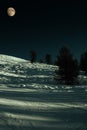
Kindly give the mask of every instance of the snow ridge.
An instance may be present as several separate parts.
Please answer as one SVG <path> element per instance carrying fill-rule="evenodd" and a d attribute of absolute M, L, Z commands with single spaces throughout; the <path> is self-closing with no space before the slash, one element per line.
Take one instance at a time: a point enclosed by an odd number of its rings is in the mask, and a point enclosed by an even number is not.
<path fill-rule="evenodd" d="M 4 61 L 9 62 L 26 62 L 26 60 L 12 56 L 1 54 L 0 55 L 0 61 L 2 61 L 6 62 Z"/>

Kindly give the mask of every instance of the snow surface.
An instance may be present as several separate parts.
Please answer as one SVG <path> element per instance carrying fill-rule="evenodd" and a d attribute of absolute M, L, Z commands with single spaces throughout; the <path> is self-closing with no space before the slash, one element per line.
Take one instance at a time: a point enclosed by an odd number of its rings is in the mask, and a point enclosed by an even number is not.
<path fill-rule="evenodd" d="M 57 68 L 56 66 L 43 64 L 35 63 L 31 64 L 29 61 L 22 59 L 10 56 L 4 55 L 0 55 L 0 130 L 87 130 L 87 84 L 86 86 L 87 79 L 85 75 L 85 77 L 81 75 L 79 76 L 79 80 L 81 80 L 81 85 L 75 86 L 58 85 L 56 84 L 54 79 L 55 71 Z M 85 81 L 85 86 L 84 84 Z"/>

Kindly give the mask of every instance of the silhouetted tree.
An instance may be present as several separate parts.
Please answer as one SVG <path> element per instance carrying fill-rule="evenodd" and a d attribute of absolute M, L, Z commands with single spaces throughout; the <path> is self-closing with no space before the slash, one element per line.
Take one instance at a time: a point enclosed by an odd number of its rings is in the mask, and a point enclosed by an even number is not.
<path fill-rule="evenodd" d="M 80 70 L 84 71 L 86 75 L 87 73 L 87 52 L 85 52 L 85 53 L 81 55 L 80 62 Z"/>
<path fill-rule="evenodd" d="M 40 63 L 44 63 L 45 62 L 41 59 L 40 58 Z"/>
<path fill-rule="evenodd" d="M 57 67 L 58 63 L 58 60 L 55 60 L 54 62 L 54 66 L 55 64 Z"/>
<path fill-rule="evenodd" d="M 46 54 L 45 59 L 46 63 L 48 64 L 52 64 L 52 59 L 50 54 Z"/>
<path fill-rule="evenodd" d="M 30 51 L 30 55 L 31 59 L 30 58 L 31 63 L 36 62 L 37 56 L 36 52 L 34 51 Z"/>
<path fill-rule="evenodd" d="M 59 51 L 59 55 L 57 57 L 57 62 L 56 60 L 57 66 L 60 68 L 56 71 L 56 75 L 57 77 L 56 76 L 57 81 L 60 81 L 60 83 L 69 84 L 73 84 L 77 83 L 77 77 L 79 73 L 78 64 L 77 60 L 73 59 L 73 57 L 68 48 L 66 47 L 65 47 L 61 48 L 61 50 Z"/>

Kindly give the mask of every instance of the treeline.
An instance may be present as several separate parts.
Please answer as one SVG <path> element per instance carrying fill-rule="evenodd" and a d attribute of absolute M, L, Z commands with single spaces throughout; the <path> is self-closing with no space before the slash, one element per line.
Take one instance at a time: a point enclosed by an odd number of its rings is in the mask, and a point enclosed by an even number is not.
<path fill-rule="evenodd" d="M 53 64 L 51 55 L 50 54 L 46 54 L 45 58 L 44 59 L 40 59 L 39 61 L 40 63 Z M 30 51 L 30 59 L 31 63 L 33 63 L 37 61 L 37 53 L 34 51 Z"/>
<path fill-rule="evenodd" d="M 87 74 L 87 52 L 85 52 L 81 55 L 80 60 L 80 62 L 78 62 L 78 60 L 74 58 L 72 54 L 68 48 L 66 47 L 62 47 L 60 50 L 58 55 L 57 56 L 56 62 L 55 60 L 54 63 L 53 63 L 52 58 L 50 54 L 46 54 L 45 58 L 43 59 L 45 60 L 41 59 L 40 60 L 39 62 L 41 63 L 54 64 L 54 65 L 58 66 L 58 68 L 55 72 L 56 76 L 55 75 L 55 79 L 58 83 L 67 84 L 77 84 L 79 83 L 78 78 L 78 74 L 79 76 L 80 71 L 83 71 L 86 76 Z M 30 54 L 30 59 L 31 63 L 36 62 L 37 60 L 37 53 L 35 51 L 31 51 Z"/>
<path fill-rule="evenodd" d="M 55 78 L 58 83 L 67 84 L 79 84 L 79 80 L 78 77 L 81 71 L 82 72 L 83 72 L 84 75 L 87 75 L 87 52 L 85 52 L 81 55 L 80 60 L 80 62 L 78 62 L 78 60 L 74 58 L 70 51 L 67 47 L 62 47 L 59 52 L 58 56 L 57 57 L 56 66 L 57 64 L 58 68 L 55 73 L 56 73 L 56 74 Z"/>

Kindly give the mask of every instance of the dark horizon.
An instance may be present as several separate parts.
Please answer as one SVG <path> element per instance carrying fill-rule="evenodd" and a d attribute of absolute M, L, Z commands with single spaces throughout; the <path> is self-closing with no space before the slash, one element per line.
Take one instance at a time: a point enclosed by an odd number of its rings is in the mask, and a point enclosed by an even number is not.
<path fill-rule="evenodd" d="M 29 52 L 34 49 L 37 53 L 38 57 L 38 59 L 45 57 L 46 53 L 50 53 L 55 60 L 58 53 L 58 52 L 62 46 L 67 46 L 71 51 L 74 56 L 78 59 L 79 59 L 81 54 L 87 51 L 87 16 L 86 18 L 87 12 L 87 4 L 82 2 L 59 2 L 57 5 L 57 2 L 44 2 L 30 1 L 18 0 L 20 1 L 15 0 L 11 1 L 10 0 L 4 1 L 6 0 L 1 0 L 0 3 L 0 54 L 4 54 L 11 55 L 22 58 L 29 59 Z M 14 7 L 16 10 L 16 15 L 12 18 L 8 16 L 6 11 L 9 6 L 10 8 L 10 6 Z"/>

